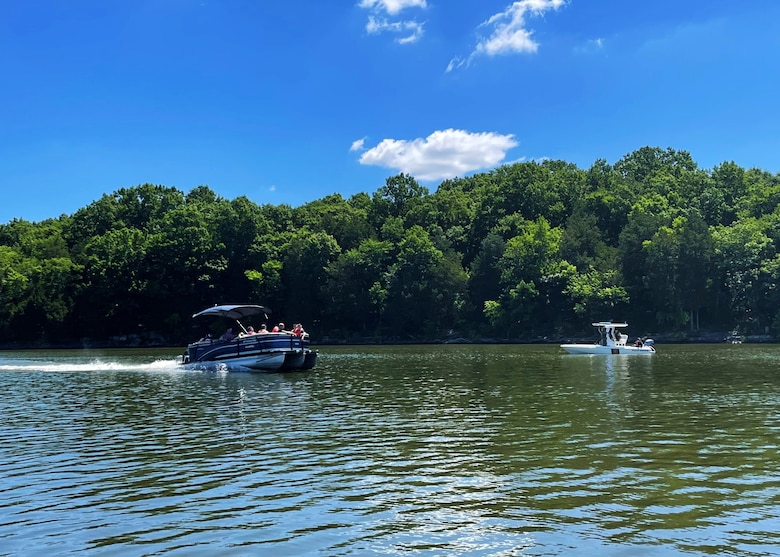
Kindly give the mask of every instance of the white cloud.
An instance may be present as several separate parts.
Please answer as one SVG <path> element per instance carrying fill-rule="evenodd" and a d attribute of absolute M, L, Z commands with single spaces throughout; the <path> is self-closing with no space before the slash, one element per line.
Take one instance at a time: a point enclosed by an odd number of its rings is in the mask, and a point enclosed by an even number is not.
<path fill-rule="evenodd" d="M 385 16 L 396 16 L 402 11 L 408 8 L 427 8 L 427 0 L 362 0 L 358 3 L 358 7 L 366 9 L 372 12 L 366 24 L 366 31 L 370 34 L 391 33 L 404 36 L 397 37 L 394 41 L 400 44 L 408 44 L 416 42 L 423 36 L 423 24 L 415 20 L 405 19 L 389 19 Z"/>
<path fill-rule="evenodd" d="M 391 22 L 385 19 L 378 19 L 370 16 L 365 28 L 369 34 L 375 34 L 385 32 L 399 33 L 404 33 L 405 36 L 394 39 L 400 44 L 404 44 L 416 42 L 423 35 L 423 25 L 415 21 L 401 21 Z"/>
<path fill-rule="evenodd" d="M 512 53 L 535 53 L 538 49 L 539 44 L 532 38 L 533 32 L 527 28 L 526 21 L 528 15 L 539 16 L 550 10 L 556 10 L 565 5 L 566 0 L 522 0 L 511 3 L 505 10 L 493 15 L 477 28 L 487 28 L 489 32 L 488 36 L 480 38 L 475 48 L 467 58 L 454 57 L 449 63 L 446 71 L 449 72 L 457 68 L 470 64 L 474 57 L 481 55 L 493 56 Z"/>
<path fill-rule="evenodd" d="M 362 1 L 357 5 L 362 8 L 370 9 L 376 11 L 384 11 L 390 15 L 395 15 L 399 13 L 404 9 L 414 7 L 426 8 L 427 4 L 426 0 L 360 0 Z"/>
<path fill-rule="evenodd" d="M 364 149 L 365 139 L 367 138 L 362 138 L 353 142 L 350 148 L 350 152 L 359 151 L 363 150 Z"/>
<path fill-rule="evenodd" d="M 457 68 L 461 67 L 464 63 L 460 58 L 456 57 L 452 59 L 451 59 L 446 69 L 446 72 L 450 72 Z"/>
<path fill-rule="evenodd" d="M 505 159 L 507 151 L 519 145 L 513 135 L 502 135 L 492 132 L 472 133 L 462 130 L 449 129 L 432 132 L 428 137 L 408 140 L 385 139 L 361 155 L 359 160 L 361 164 L 378 166 L 395 169 L 413 176 L 420 180 L 427 181 L 446 179 L 464 175 L 472 171 L 494 167 Z"/>

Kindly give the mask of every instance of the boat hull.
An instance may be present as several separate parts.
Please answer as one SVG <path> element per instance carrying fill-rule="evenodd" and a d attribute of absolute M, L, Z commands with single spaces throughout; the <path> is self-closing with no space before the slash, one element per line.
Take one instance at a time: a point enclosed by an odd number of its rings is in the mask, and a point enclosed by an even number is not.
<path fill-rule="evenodd" d="M 650 355 L 655 354 L 655 349 L 651 346 L 607 346 L 595 344 L 564 344 L 560 346 L 569 354 L 584 354 L 607 355 L 615 354 L 616 355 Z"/>
<path fill-rule="evenodd" d="M 316 362 L 316 352 L 309 349 L 309 341 L 288 333 L 269 333 L 243 336 L 229 341 L 220 341 L 209 339 L 190 344 L 182 358 L 182 364 L 195 369 L 222 369 L 240 371 L 273 372 L 312 369 Z"/>
<path fill-rule="evenodd" d="M 308 350 L 305 355 L 304 361 L 301 370 L 309 370 L 314 368 L 316 364 L 318 357 L 318 353 L 312 350 Z"/>
<path fill-rule="evenodd" d="M 279 371 L 282 369 L 285 357 L 284 353 L 270 353 L 245 357 L 225 358 L 214 360 L 204 360 L 197 362 L 189 362 L 184 356 L 183 363 L 184 367 L 194 370 L 211 371 L 236 371 L 259 372 L 265 372 L 269 373 Z"/>

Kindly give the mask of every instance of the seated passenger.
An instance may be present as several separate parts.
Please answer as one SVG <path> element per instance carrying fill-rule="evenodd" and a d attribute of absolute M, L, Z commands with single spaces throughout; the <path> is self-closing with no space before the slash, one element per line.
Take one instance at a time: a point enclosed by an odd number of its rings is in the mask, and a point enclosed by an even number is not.
<path fill-rule="evenodd" d="M 296 336 L 301 337 L 304 335 L 304 331 L 301 324 L 299 323 L 298 323 L 294 325 L 292 330 L 292 334 Z"/>
<path fill-rule="evenodd" d="M 260 327 L 260 329 L 256 332 L 259 334 L 263 334 L 268 333 L 268 331 L 264 322 Z"/>
<path fill-rule="evenodd" d="M 284 332 L 284 328 L 285 326 L 283 322 L 279 322 L 272 330 L 272 332 Z"/>
<path fill-rule="evenodd" d="M 239 337 L 249 336 L 252 335 L 256 334 L 253 327 L 251 326 L 250 326 L 246 329 L 246 333 L 243 332 L 239 333 Z"/>
<path fill-rule="evenodd" d="M 221 336 L 219 340 L 224 341 L 228 341 L 233 339 L 234 335 L 232 331 L 232 328 L 227 328 L 226 332 Z"/>

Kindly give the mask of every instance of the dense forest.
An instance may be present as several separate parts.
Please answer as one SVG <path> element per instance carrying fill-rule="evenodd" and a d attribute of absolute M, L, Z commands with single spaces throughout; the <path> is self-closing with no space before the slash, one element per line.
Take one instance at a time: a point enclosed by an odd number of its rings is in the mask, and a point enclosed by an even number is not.
<path fill-rule="evenodd" d="M 215 303 L 258 302 L 273 309 L 272 321 L 302 322 L 316 340 L 430 340 L 457 337 L 529 340 L 589 333 L 591 320 L 628 320 L 633 332 L 666 331 L 695 337 L 701 331 L 736 330 L 744 334 L 780 334 L 780 175 L 725 162 L 711 170 L 700 169 L 686 151 L 644 147 L 611 164 L 599 159 L 587 171 L 565 161 L 522 162 L 469 177 L 443 181 L 433 193 L 405 173 L 390 177 L 377 191 L 344 198 L 337 193 L 298 207 L 255 204 L 246 197 L 226 200 L 204 185 L 187 192 L 151 183 L 118 190 L 69 215 L 36 223 L 18 219 L 0 226 L 0 332 L 5 342 L 52 344 L 120 340 L 181 344 L 202 333 L 209 323 L 194 323 L 190 315 Z"/>

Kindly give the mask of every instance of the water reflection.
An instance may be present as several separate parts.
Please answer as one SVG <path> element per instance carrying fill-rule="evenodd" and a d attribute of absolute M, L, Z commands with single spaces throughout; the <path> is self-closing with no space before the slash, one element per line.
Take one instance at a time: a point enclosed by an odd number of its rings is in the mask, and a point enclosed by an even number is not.
<path fill-rule="evenodd" d="M 333 348 L 323 352 L 315 373 L 265 375 L 185 372 L 161 355 L 78 360 L 69 357 L 0 361 L 7 395 L 0 401 L 0 538 L 9 554 L 39 554 L 56 545 L 62 553 L 155 554 L 391 555 L 529 555 L 667 553 L 769 555 L 779 540 L 773 524 L 780 488 L 777 442 L 780 383 L 775 372 L 777 349 L 731 351 L 668 347 L 653 357 L 567 356 L 548 346 L 440 346 L 412 347 Z"/>

